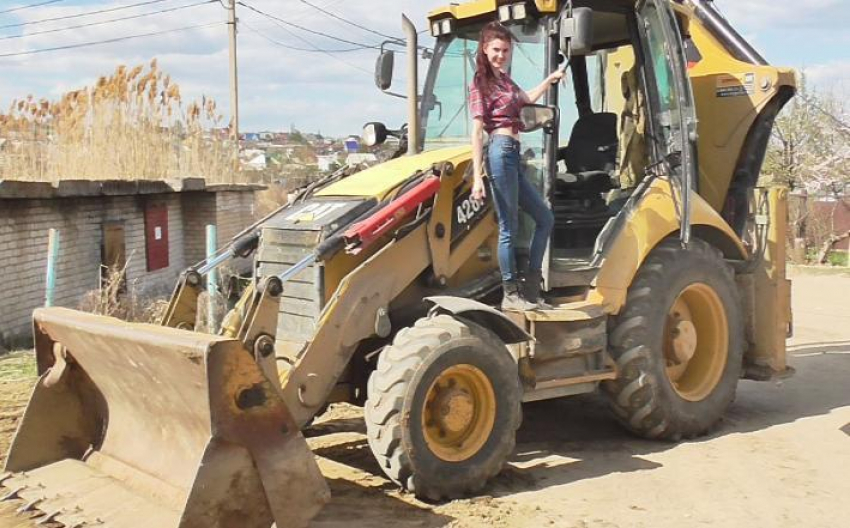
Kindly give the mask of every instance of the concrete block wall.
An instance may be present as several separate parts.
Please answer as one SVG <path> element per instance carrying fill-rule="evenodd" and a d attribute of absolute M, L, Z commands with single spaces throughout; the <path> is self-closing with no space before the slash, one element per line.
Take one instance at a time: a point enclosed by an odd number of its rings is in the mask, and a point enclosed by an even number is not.
<path fill-rule="evenodd" d="M 233 237 L 254 221 L 254 196 L 249 193 L 229 191 L 216 193 L 216 223 L 218 227 L 218 240 L 219 246 L 226 243 Z"/>
<path fill-rule="evenodd" d="M 0 266 L 5 300 L 0 306 L 0 346 L 7 346 L 27 340 L 31 335 L 31 311 L 44 304 L 48 232 L 50 228 L 59 229 L 61 238 L 54 305 L 77 308 L 85 294 L 99 287 L 103 225 L 107 222 L 121 222 L 124 228 L 128 283 L 141 295 L 158 295 L 170 292 L 180 272 L 204 256 L 204 226 L 209 223 L 224 223 L 224 234 L 220 227 L 219 240 L 225 241 L 252 221 L 253 192 L 228 192 L 234 196 L 222 200 L 223 212 L 217 216 L 217 193 L 201 192 L 143 195 L 69 197 L 45 199 L 0 199 Z M 169 266 L 153 272 L 147 272 L 144 220 L 144 211 L 146 203 L 165 204 L 168 209 Z"/>
<path fill-rule="evenodd" d="M 215 192 L 215 214 L 217 229 L 217 243 L 219 248 L 226 244 L 235 236 L 255 221 L 254 208 L 254 198 L 253 193 L 230 191 Z M 227 264 L 242 275 L 250 272 L 253 260 L 249 259 L 236 259 Z"/>
<path fill-rule="evenodd" d="M 184 235 L 184 249 L 187 266 L 192 265 L 202 260 L 206 253 L 206 225 L 217 223 L 216 214 L 216 194 L 204 192 L 181 193 L 181 200 L 183 205 Z M 252 196 L 254 193 L 246 193 Z"/>

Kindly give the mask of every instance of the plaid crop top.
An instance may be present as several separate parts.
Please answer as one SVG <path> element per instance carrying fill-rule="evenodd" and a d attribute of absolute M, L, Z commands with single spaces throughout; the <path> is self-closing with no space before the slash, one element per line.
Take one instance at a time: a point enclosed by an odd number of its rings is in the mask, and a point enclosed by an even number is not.
<path fill-rule="evenodd" d="M 515 134 L 523 130 L 520 118 L 520 111 L 528 102 L 525 94 L 507 74 L 502 74 L 493 85 L 489 94 L 485 97 L 475 82 L 469 87 L 469 105 L 472 119 L 482 117 L 485 131 L 489 134 L 500 128 L 511 128 Z"/>

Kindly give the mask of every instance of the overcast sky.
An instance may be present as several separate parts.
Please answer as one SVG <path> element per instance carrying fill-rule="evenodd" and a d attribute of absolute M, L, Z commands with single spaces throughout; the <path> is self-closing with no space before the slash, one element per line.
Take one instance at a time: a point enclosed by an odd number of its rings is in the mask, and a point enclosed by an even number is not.
<path fill-rule="evenodd" d="M 91 16 L 47 22 L 43 20 L 144 2 L 146 0 L 0 0 L 0 12 L 46 1 L 50 4 L 0 14 L 0 108 L 5 109 L 11 100 L 29 95 L 54 99 L 66 91 L 92 84 L 100 75 L 111 73 L 118 64 L 137 65 L 158 58 L 161 67 L 180 85 L 185 98 L 213 96 L 223 112 L 228 115 L 228 62 L 226 12 L 217 1 L 151 16 L 63 31 L 35 33 L 196 4 L 203 0 L 148 0 L 148 5 Z M 365 121 L 379 120 L 396 127 L 405 120 L 404 101 L 381 94 L 374 86 L 371 73 L 377 53 L 374 49 L 328 54 L 291 50 L 270 42 L 303 48 L 344 49 L 353 46 L 286 27 L 242 6 L 237 6 L 241 27 L 238 41 L 239 57 L 241 129 L 245 131 L 286 130 L 293 124 L 300 130 L 339 136 L 358 132 Z M 805 69 L 810 79 L 822 89 L 850 93 L 850 2 L 845 0 L 715 0 L 727 17 L 772 63 Z M 425 29 L 425 14 L 448 0 L 308 0 L 334 14 L 384 34 L 401 35 L 401 13 L 407 14 L 421 29 Z M 379 44 L 381 37 L 331 18 L 300 0 L 243 0 L 247 4 L 273 16 L 356 43 Z M 1 57 L 10 54 L 157 32 L 211 23 L 216 25 L 101 45 L 46 53 Z M 425 34 L 425 45 L 433 40 Z"/>

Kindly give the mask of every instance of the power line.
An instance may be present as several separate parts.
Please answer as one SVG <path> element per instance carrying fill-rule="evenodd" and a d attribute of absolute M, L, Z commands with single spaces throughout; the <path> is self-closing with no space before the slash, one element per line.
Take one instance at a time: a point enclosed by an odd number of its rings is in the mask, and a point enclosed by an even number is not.
<path fill-rule="evenodd" d="M 18 11 L 30 8 L 43 6 L 60 2 L 65 0 L 47 0 L 45 1 L 39 2 L 32 4 L 17 7 L 1 11 L 0 10 L 0 14 L 4 14 Z"/>
<path fill-rule="evenodd" d="M 41 24 L 43 23 L 70 19 L 117 11 L 155 4 L 165 2 L 170 0 L 148 0 L 143 2 L 124 6 L 120 6 L 93 11 L 55 17 L 19 23 L 2 25 L 0 29 L 16 28 L 31 25 Z"/>
<path fill-rule="evenodd" d="M 306 0 L 298 0 L 302 3 L 328 16 L 357 28 L 391 40 L 400 41 L 403 40 L 397 37 L 390 36 L 357 23 L 344 18 L 329 11 Z"/>
<path fill-rule="evenodd" d="M 0 41 L 5 40 L 23 38 L 46 34 L 66 31 L 107 24 L 122 21 L 143 18 L 160 14 L 167 13 L 218 2 L 218 0 L 205 0 L 195 3 L 156 11 L 106 20 L 47 30 L 38 31 L 25 34 L 5 36 L 0 37 Z"/>
<path fill-rule="evenodd" d="M 314 30 L 305 27 L 288 21 L 260 10 L 252 6 L 241 1 L 236 2 L 242 6 L 263 16 L 276 21 L 287 26 L 293 27 L 306 32 L 334 40 L 351 45 L 367 48 L 378 49 L 379 45 L 374 45 L 366 44 L 345 39 Z M 309 45 L 314 46 L 310 42 Z"/>
<path fill-rule="evenodd" d="M 31 55 L 49 52 L 80 48 L 104 44 L 120 42 L 141 38 L 161 35 L 214 26 L 221 25 L 221 21 L 212 23 L 183 27 L 160 31 L 126 36 L 102 40 L 48 48 L 44 48 L 11 53 L 0 54 L 0 58 L 4 58 Z"/>
<path fill-rule="evenodd" d="M 304 37 L 295 33 L 283 26 L 278 24 L 282 29 L 292 36 L 303 42 L 319 53 L 322 53 L 344 64 L 349 67 L 372 76 L 374 72 L 371 72 L 341 59 L 332 53 L 319 47 L 315 44 Z M 273 20 L 282 21 L 276 17 L 271 16 L 254 9 L 239 1 L 239 4 L 254 10 L 267 17 Z M 364 49 L 371 48 L 375 48 L 372 46 L 356 44 L 355 45 Z"/>
<path fill-rule="evenodd" d="M 356 47 L 341 49 L 326 49 L 302 48 L 281 42 L 269 36 L 258 28 L 252 26 L 245 21 L 241 21 L 241 24 L 252 32 L 272 43 L 278 46 L 295 51 L 310 52 L 335 53 L 343 53 L 357 51 L 361 51 L 367 49 L 373 49 L 370 47 Z"/>

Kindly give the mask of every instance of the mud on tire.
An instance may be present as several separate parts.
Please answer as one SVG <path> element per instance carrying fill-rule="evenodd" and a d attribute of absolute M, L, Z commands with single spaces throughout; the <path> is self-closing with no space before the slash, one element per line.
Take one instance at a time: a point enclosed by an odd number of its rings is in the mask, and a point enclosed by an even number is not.
<path fill-rule="evenodd" d="M 477 492 L 501 470 L 514 448 L 516 431 L 521 421 L 521 390 L 516 364 L 504 344 L 490 331 L 474 323 L 447 315 L 439 315 L 418 320 L 414 326 L 400 331 L 391 345 L 383 351 L 368 383 L 368 397 L 365 412 L 368 439 L 371 449 L 385 474 L 392 480 L 421 498 L 434 501 L 462 497 Z M 424 424 L 424 416 L 433 387 L 443 379 L 442 375 L 455 369 L 468 368 L 492 386 L 493 402 L 488 402 L 492 424 L 478 440 L 481 445 L 462 459 L 448 460 L 436 454 L 426 438 L 433 440 L 433 435 Z"/>

